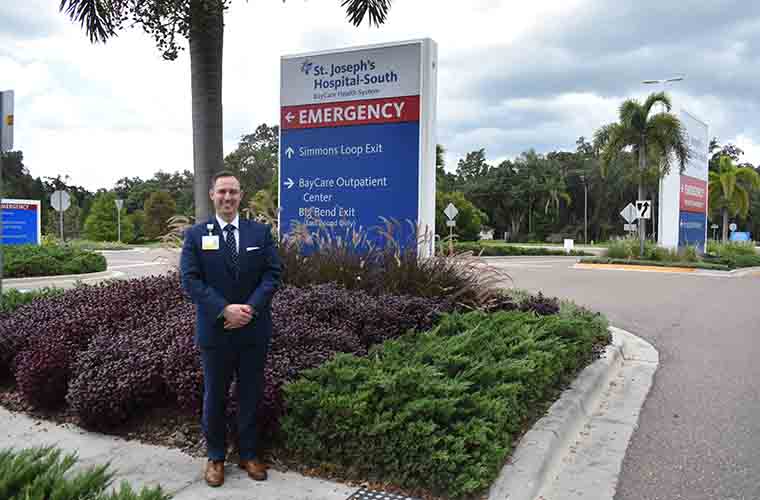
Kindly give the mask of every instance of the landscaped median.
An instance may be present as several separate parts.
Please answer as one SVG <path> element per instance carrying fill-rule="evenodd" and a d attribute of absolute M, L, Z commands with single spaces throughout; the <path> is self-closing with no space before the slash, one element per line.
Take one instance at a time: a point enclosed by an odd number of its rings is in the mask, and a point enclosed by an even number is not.
<path fill-rule="evenodd" d="M 285 283 L 272 302 L 274 331 L 265 377 L 265 393 L 260 408 L 260 426 L 271 446 L 265 454 L 295 469 L 320 473 L 331 478 L 358 479 L 426 496 L 439 495 L 458 499 L 483 492 L 498 474 L 523 431 L 529 428 L 580 370 L 596 358 L 610 339 L 604 317 L 548 297 L 503 292 L 492 287 L 498 272 L 489 273 L 477 259 L 455 256 L 424 260 L 392 252 L 362 255 L 340 248 L 321 248 L 319 253 L 303 255 L 296 248 L 284 247 Z M 199 353 L 193 342 L 194 308 L 182 293 L 176 275 L 83 286 L 52 296 L 42 296 L 0 319 L 0 403 L 11 409 L 77 423 L 88 429 L 125 436 L 139 428 L 138 437 L 150 443 L 177 446 L 191 453 L 203 454 L 198 418 L 204 386 Z M 233 427 L 236 408 L 233 389 L 228 411 Z"/>
<path fill-rule="evenodd" d="M 579 250 L 571 250 L 568 252 L 561 248 L 550 248 L 537 246 L 531 247 L 498 243 L 489 241 L 485 242 L 458 242 L 454 244 L 454 253 L 471 252 L 475 255 L 487 257 L 500 256 L 588 256 L 592 254 Z M 439 248 L 439 252 L 448 253 L 448 247 L 444 242 Z"/>
<path fill-rule="evenodd" d="M 674 272 L 693 272 L 697 270 L 722 271 L 730 271 L 741 268 L 760 266 L 760 256 L 753 245 L 740 243 L 723 243 L 709 242 L 705 255 L 699 255 L 694 247 L 686 247 L 675 250 L 659 247 L 649 240 L 645 242 L 643 258 L 641 256 L 639 240 L 633 239 L 626 239 L 613 242 L 610 246 L 606 257 L 585 258 L 580 260 L 578 267 L 627 269 L 638 270 L 654 270 Z"/>
<path fill-rule="evenodd" d="M 66 275 L 90 273 L 105 271 L 107 267 L 106 258 L 102 255 L 92 251 L 64 245 L 49 244 L 40 246 L 34 245 L 3 245 L 3 278 L 19 278 Z"/>

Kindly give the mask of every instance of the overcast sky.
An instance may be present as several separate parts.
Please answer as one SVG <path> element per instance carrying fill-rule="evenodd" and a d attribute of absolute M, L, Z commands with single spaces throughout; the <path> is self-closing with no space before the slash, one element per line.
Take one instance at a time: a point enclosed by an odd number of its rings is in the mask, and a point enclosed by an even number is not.
<path fill-rule="evenodd" d="M 281 55 L 355 45 L 429 37 L 439 43 L 438 143 L 445 145 L 449 170 L 468 151 L 485 147 L 488 160 L 496 162 L 533 147 L 540 152 L 574 148 L 578 135 L 591 136 L 596 128 L 615 119 L 617 107 L 624 98 L 643 96 L 656 89 L 639 82 L 685 74 L 687 79 L 668 88 L 677 107 L 684 107 L 709 124 L 709 135 L 744 148 L 746 161 L 760 162 L 760 2 L 745 0 L 533 0 L 529 2 L 509 0 L 394 0 L 386 26 L 353 28 L 346 20 L 338 0 L 234 0 L 226 16 L 224 67 L 225 154 L 233 151 L 240 136 L 252 132 L 259 123 L 277 124 L 279 100 L 279 59 Z M 151 38 L 138 29 L 126 30 L 105 45 L 91 45 L 80 28 L 58 11 L 59 0 L 0 0 L 0 90 L 15 89 L 15 148 L 24 152 L 26 166 L 34 176 L 70 175 L 71 181 L 91 189 L 110 187 L 123 175 L 150 177 L 157 171 L 192 170 L 192 149 L 189 57 L 185 51 L 175 62 L 163 61 Z"/>

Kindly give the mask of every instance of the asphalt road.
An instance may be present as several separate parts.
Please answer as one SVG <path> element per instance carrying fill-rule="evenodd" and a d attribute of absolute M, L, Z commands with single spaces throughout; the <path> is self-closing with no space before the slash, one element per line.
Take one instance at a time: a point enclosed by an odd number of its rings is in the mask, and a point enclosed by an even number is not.
<path fill-rule="evenodd" d="M 729 278 L 644 272 L 570 269 L 573 258 L 537 258 L 489 259 L 490 263 L 511 274 L 516 287 L 567 298 L 607 315 L 611 323 L 646 339 L 659 350 L 660 364 L 652 390 L 643 408 L 640 421 L 627 452 L 616 496 L 616 500 L 760 500 L 760 272 L 741 278 Z"/>

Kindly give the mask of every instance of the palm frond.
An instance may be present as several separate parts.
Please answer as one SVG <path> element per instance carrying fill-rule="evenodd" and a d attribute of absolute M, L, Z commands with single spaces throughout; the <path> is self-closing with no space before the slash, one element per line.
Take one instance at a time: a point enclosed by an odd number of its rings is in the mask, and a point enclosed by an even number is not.
<path fill-rule="evenodd" d="M 345 8 L 347 16 L 353 25 L 358 26 L 361 24 L 364 18 L 368 16 L 370 25 L 378 26 L 386 21 L 391 4 L 391 0 L 343 0 L 341 6 Z"/>
<path fill-rule="evenodd" d="M 59 10 L 66 13 L 73 21 L 78 22 L 87 34 L 91 42 L 104 42 L 115 34 L 121 18 L 121 10 L 123 6 L 122 1 L 100 0 L 61 0 Z"/>
<path fill-rule="evenodd" d="M 663 92 L 657 92 L 649 95 L 645 101 L 642 107 L 647 117 L 650 114 L 653 107 L 658 103 L 662 103 L 665 107 L 668 114 L 672 108 L 672 103 L 668 95 Z"/>

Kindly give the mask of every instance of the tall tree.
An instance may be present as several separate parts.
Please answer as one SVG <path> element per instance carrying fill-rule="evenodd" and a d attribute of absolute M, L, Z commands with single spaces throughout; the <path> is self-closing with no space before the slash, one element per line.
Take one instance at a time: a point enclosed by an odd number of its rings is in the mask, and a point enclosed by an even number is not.
<path fill-rule="evenodd" d="M 719 213 L 722 218 L 722 240 L 726 241 L 728 237 L 728 222 L 729 216 L 734 217 L 738 215 L 746 217 L 750 209 L 751 193 L 760 189 L 760 176 L 754 169 L 747 167 L 737 167 L 731 157 L 725 156 L 721 158 L 718 172 L 709 171 L 709 206 L 713 212 Z"/>
<path fill-rule="evenodd" d="M 260 124 L 253 133 L 242 136 L 235 151 L 226 156 L 224 163 L 226 169 L 232 171 L 240 181 L 243 194 L 241 206 L 248 206 L 250 201 L 257 192 L 268 188 L 277 171 L 279 151 L 279 127 Z"/>
<path fill-rule="evenodd" d="M 683 171 L 688 158 L 688 145 L 685 133 L 679 119 L 670 112 L 672 108 L 670 98 L 663 92 L 650 94 L 643 103 L 635 99 L 626 99 L 619 108 L 619 121 L 602 127 L 595 134 L 595 145 L 601 152 L 602 168 L 607 168 L 619 154 L 628 148 L 632 148 L 633 153 L 637 161 L 638 199 L 645 199 L 644 187 L 647 176 L 649 158 L 656 158 L 661 166 L 659 175 L 665 175 L 670 169 L 673 154 Z M 639 231 L 642 249 L 646 228 L 645 220 L 640 220 Z M 654 107 L 661 102 L 667 110 L 663 113 L 654 113 Z"/>
<path fill-rule="evenodd" d="M 103 190 L 96 195 L 91 209 L 84 226 L 84 232 L 86 237 L 94 241 L 117 241 L 118 237 L 118 218 L 117 209 L 115 203 L 116 197 L 115 193 Z M 134 238 L 134 230 L 131 219 L 126 216 L 126 210 L 122 207 L 121 214 L 121 241 L 126 242 L 131 242 Z"/>
<path fill-rule="evenodd" d="M 177 58 L 182 38 L 186 38 L 189 42 L 191 73 L 195 213 L 197 219 L 205 218 L 211 211 L 210 200 L 207 194 L 211 176 L 223 166 L 222 67 L 224 23 L 224 13 L 231 0 L 61 0 L 60 10 L 65 12 L 74 20 L 79 22 L 92 42 L 105 42 L 126 25 L 139 25 L 155 38 L 156 44 L 165 59 L 172 60 Z M 379 25 L 385 22 L 392 0 L 340 0 L 350 21 L 357 27 L 368 16 L 370 24 Z"/>
<path fill-rule="evenodd" d="M 144 213 L 145 219 L 143 228 L 145 237 L 149 239 L 156 239 L 168 232 L 168 220 L 172 217 L 176 215 L 176 204 L 173 198 L 167 192 L 161 191 L 156 191 L 151 194 L 144 206 Z"/>

